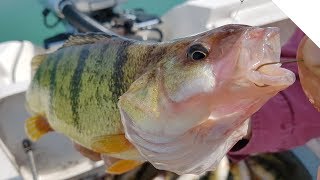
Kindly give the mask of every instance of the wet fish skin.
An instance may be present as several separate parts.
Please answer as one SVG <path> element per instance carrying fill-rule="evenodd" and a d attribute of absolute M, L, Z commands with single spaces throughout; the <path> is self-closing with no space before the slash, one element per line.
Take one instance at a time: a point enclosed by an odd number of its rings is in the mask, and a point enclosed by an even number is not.
<path fill-rule="evenodd" d="M 94 44 L 87 44 L 65 47 L 51 54 L 46 55 L 45 59 L 36 72 L 30 87 L 27 93 L 27 99 L 28 105 L 32 112 L 36 114 L 45 114 L 48 119 L 50 124 L 55 130 L 70 136 L 79 143 L 88 147 L 90 143 L 89 137 L 107 134 L 116 134 L 123 133 L 117 106 L 117 102 L 120 95 L 126 91 L 130 84 L 134 81 L 136 76 L 144 71 L 147 65 L 153 61 L 157 61 L 157 58 L 147 58 L 154 55 L 164 54 L 165 48 L 158 47 L 154 44 L 144 44 L 139 42 L 124 40 L 116 38 L 107 40 L 103 42 Z"/>
<path fill-rule="evenodd" d="M 150 140 L 151 146 L 158 145 L 156 141 L 176 139 L 170 146 L 164 145 L 168 148 L 183 150 L 183 153 L 170 152 L 157 154 L 156 158 L 163 158 L 173 157 L 168 162 L 173 172 L 195 172 L 191 169 L 184 169 L 188 163 L 176 159 L 192 150 L 204 156 L 216 146 L 206 146 L 200 151 L 191 148 L 202 147 L 203 138 L 213 137 L 218 140 L 217 146 L 222 142 L 220 136 L 225 137 L 231 135 L 240 138 L 245 119 L 257 110 L 270 97 L 290 85 L 292 79 L 289 73 L 282 75 L 279 69 L 279 78 L 268 74 L 270 68 L 262 72 L 251 73 L 252 69 L 257 62 L 257 58 L 263 56 L 258 61 L 265 61 L 265 56 L 273 56 L 277 47 L 270 43 L 272 48 L 265 54 L 261 53 L 268 30 L 242 25 L 228 25 L 193 36 L 160 43 L 144 42 L 95 34 L 80 35 L 72 37 L 62 48 L 50 54 L 34 57 L 34 76 L 26 95 L 27 105 L 32 114 L 45 116 L 52 129 L 65 135 L 77 143 L 91 150 L 117 158 L 123 159 L 144 161 L 135 147 L 141 147 L 131 138 L 134 133 L 141 135 L 145 134 L 144 138 Z M 139 126 L 139 132 L 129 133 L 127 128 L 128 122 Z M 262 80 L 271 86 L 264 88 L 256 87 L 255 83 Z M 36 130 L 38 139 L 40 127 L 33 126 L 28 129 Z M 212 126 L 221 125 L 220 131 L 212 131 Z M 129 118 L 120 115 L 119 110 L 129 114 Z M 201 163 L 185 158 L 196 166 Z M 232 145 L 236 138 L 230 138 L 228 145 Z M 203 171 L 205 167 L 195 169 L 196 173 Z M 210 113 L 218 123 L 212 123 Z M 200 143 L 199 146 L 190 145 L 190 142 Z M 179 162 L 180 169 L 174 167 Z M 186 135 L 180 139 L 175 136 Z M 152 159 L 153 163 L 160 159 Z M 163 146 L 156 150 L 163 150 Z M 41 135 L 48 132 L 40 132 Z"/>
<path fill-rule="evenodd" d="M 155 67 L 144 74 L 131 85 L 128 91 L 121 96 L 118 104 L 127 139 L 138 149 L 141 155 L 159 169 L 172 171 L 178 174 L 201 174 L 206 171 L 213 170 L 229 149 L 247 133 L 248 125 L 247 119 L 262 107 L 268 100 L 279 92 L 294 83 L 295 75 L 290 71 L 279 66 L 267 66 L 257 69 L 261 64 L 280 62 L 280 53 L 279 32 L 278 28 L 264 28 L 244 26 L 226 25 L 200 35 L 190 43 L 189 47 L 208 55 L 199 60 L 184 58 L 179 52 L 176 57 L 160 61 Z M 202 56 L 198 53 L 196 58 Z"/>

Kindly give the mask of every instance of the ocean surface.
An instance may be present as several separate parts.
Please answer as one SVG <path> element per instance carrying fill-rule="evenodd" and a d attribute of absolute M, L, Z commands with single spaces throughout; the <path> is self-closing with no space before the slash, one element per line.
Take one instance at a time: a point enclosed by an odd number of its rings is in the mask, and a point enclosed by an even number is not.
<path fill-rule="evenodd" d="M 44 25 L 43 21 L 42 10 L 45 8 L 41 5 L 39 0 L 0 0 L 0 42 L 12 40 L 28 40 L 42 47 L 44 39 L 65 31 L 65 29 L 62 23 L 58 24 L 55 28 L 49 29 Z M 162 15 L 174 6 L 184 1 L 185 0 L 128 0 L 120 6 L 124 9 L 143 8 L 146 12 L 154 14 L 161 16 Z M 54 23 L 56 19 L 50 14 L 48 18 L 49 23 Z"/>

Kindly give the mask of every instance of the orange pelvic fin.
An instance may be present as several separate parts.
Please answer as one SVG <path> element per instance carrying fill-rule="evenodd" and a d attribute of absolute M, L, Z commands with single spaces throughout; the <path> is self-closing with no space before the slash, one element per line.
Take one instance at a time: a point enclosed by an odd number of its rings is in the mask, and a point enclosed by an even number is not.
<path fill-rule="evenodd" d="M 114 153 L 118 153 L 122 152 L 127 151 L 133 148 L 133 145 L 126 139 L 124 134 L 120 134 L 118 135 L 106 135 L 97 137 L 93 139 L 93 142 L 91 146 L 94 151 L 101 153 L 110 154 Z"/>
<path fill-rule="evenodd" d="M 108 168 L 106 169 L 107 173 L 112 174 L 113 174 L 117 175 L 122 174 L 134 169 L 135 168 L 142 164 L 144 162 L 141 162 L 133 160 L 120 160 L 118 161 L 117 161 Z"/>
<path fill-rule="evenodd" d="M 44 135 L 53 130 L 50 126 L 47 120 L 44 116 L 40 115 L 36 115 L 36 116 L 31 117 L 26 120 L 25 125 L 25 129 L 26 133 L 28 136 L 32 141 L 36 141 L 42 137 Z"/>

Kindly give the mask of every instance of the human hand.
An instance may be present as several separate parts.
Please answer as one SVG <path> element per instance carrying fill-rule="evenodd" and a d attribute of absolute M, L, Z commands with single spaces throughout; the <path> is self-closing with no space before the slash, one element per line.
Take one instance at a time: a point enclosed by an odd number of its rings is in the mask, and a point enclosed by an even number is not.
<path fill-rule="evenodd" d="M 304 64 L 312 71 L 316 73 L 318 75 L 320 75 L 320 68 L 319 70 L 320 64 L 320 48 L 310 39 L 306 36 L 301 40 L 301 41 L 299 45 L 297 54 L 297 58 L 300 59 L 304 60 Z"/>
<path fill-rule="evenodd" d="M 300 60 L 304 60 L 300 62 L 298 62 L 300 81 L 303 89 L 310 102 L 311 102 L 318 111 L 320 111 L 320 90 L 319 92 L 320 86 L 320 48 L 316 46 L 317 45 L 311 41 L 306 35 L 300 43 L 297 54 L 297 59 Z"/>

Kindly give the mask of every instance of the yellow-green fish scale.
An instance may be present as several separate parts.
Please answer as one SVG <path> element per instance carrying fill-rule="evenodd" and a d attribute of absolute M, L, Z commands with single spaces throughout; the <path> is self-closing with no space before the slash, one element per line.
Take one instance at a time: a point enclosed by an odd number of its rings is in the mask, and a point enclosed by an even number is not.
<path fill-rule="evenodd" d="M 120 117 L 117 108 L 117 104 L 113 103 L 110 99 L 113 95 L 109 87 L 110 87 L 112 82 L 111 78 L 114 71 L 113 63 L 116 59 L 116 55 L 117 49 L 113 46 L 114 47 L 109 46 L 105 52 L 98 52 L 101 50 L 98 48 L 92 48 L 85 65 L 84 70 L 81 76 L 81 81 L 82 87 L 79 96 L 79 104 L 81 105 L 78 109 L 80 121 L 79 122 L 80 129 L 83 131 L 82 134 L 85 137 L 92 136 L 97 136 L 109 134 L 118 134 L 123 133 L 121 128 Z"/>
<path fill-rule="evenodd" d="M 117 105 L 118 98 L 128 89 L 130 85 L 146 68 L 151 62 L 156 63 L 159 59 L 153 58 L 153 51 L 159 49 L 152 44 L 141 44 L 120 40 L 114 41 L 110 40 L 103 43 L 78 45 L 63 48 L 53 53 L 48 55 L 37 71 L 35 75 L 28 93 L 27 101 L 30 106 L 38 106 L 30 108 L 36 113 L 44 113 L 53 129 L 64 134 L 83 146 L 90 148 L 92 142 L 92 138 L 103 135 L 122 134 L 123 130 Z M 40 99 L 39 103 L 33 103 Z"/>
<path fill-rule="evenodd" d="M 123 134 L 121 125 L 120 118 L 117 108 L 117 104 L 111 100 L 113 95 L 109 87 L 111 86 L 112 82 L 113 65 L 116 59 L 117 46 L 110 46 L 106 44 L 101 45 L 84 45 L 70 48 L 73 54 L 78 56 L 69 56 L 69 52 L 65 54 L 58 71 L 57 78 L 62 82 L 57 82 L 56 93 L 51 102 L 54 106 L 52 110 L 57 117 L 50 119 L 50 124 L 52 121 L 55 130 L 62 132 L 77 142 L 89 148 L 93 137 L 110 134 Z M 77 97 L 74 97 L 73 92 L 78 90 L 72 90 L 72 81 L 75 81 L 75 72 L 79 63 L 79 57 L 84 49 L 89 51 L 85 61 L 82 72 L 77 75 L 79 79 L 77 83 L 81 84 Z M 79 102 L 75 105 L 72 101 L 76 101 Z"/>

